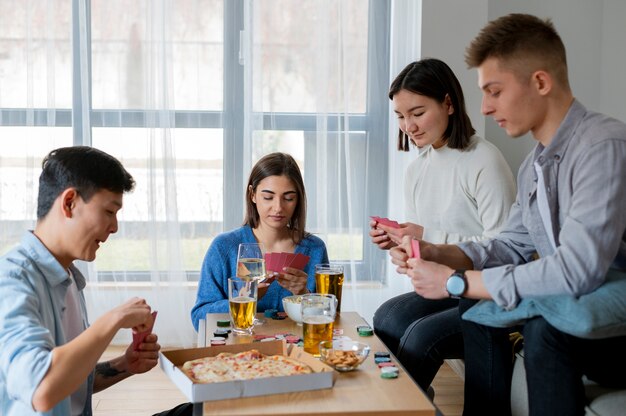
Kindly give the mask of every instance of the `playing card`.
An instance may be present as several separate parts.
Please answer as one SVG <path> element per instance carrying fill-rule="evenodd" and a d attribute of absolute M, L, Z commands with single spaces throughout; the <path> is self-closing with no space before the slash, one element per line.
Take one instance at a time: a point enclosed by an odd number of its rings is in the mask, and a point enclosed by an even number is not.
<path fill-rule="evenodd" d="M 151 315 L 152 315 L 152 322 L 149 328 L 145 331 L 137 333 L 133 333 L 133 349 L 138 352 L 140 344 L 144 341 L 144 340 L 152 331 L 157 315 L 158 311 L 153 311 Z"/>
<path fill-rule="evenodd" d="M 292 260 L 288 267 L 297 268 L 295 269 L 303 270 L 306 266 L 309 260 L 309 256 L 299 253 L 294 253 L 292 259 Z"/>
<path fill-rule="evenodd" d="M 411 247 L 412 253 L 411 257 L 413 258 L 420 259 L 421 257 L 420 251 L 419 240 L 413 239 L 411 241 Z"/>
<path fill-rule="evenodd" d="M 400 224 L 397 221 L 391 220 L 385 217 L 371 216 L 370 218 L 376 222 L 385 226 L 387 226 L 393 228 L 400 228 Z"/>
<path fill-rule="evenodd" d="M 268 272 L 272 272 L 276 271 L 275 266 L 275 262 L 277 258 L 275 253 L 267 253 L 266 256 L 267 256 L 266 261 L 266 271 Z"/>
<path fill-rule="evenodd" d="M 283 272 L 283 267 L 287 267 L 286 263 L 287 257 L 289 253 L 282 252 L 278 254 L 278 256 L 277 267 L 275 271 L 281 273 Z"/>

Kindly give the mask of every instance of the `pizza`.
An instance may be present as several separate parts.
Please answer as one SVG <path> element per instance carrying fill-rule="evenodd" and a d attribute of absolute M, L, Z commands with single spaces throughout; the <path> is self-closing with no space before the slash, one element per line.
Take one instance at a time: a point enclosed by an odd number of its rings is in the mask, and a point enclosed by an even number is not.
<path fill-rule="evenodd" d="M 254 349 L 238 353 L 221 353 L 213 357 L 205 357 L 185 362 L 181 368 L 184 373 L 195 383 L 213 383 L 237 380 L 246 380 L 271 377 L 286 376 L 313 373 L 312 369 L 308 365 L 293 359 L 280 355 L 265 355 Z"/>

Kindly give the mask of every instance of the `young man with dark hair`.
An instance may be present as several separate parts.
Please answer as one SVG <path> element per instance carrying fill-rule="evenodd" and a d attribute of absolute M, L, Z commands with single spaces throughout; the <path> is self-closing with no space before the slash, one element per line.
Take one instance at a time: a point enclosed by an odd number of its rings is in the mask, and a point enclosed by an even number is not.
<path fill-rule="evenodd" d="M 143 333 L 152 325 L 151 309 L 144 299 L 134 298 L 104 314 L 89 326 L 87 320 L 84 294 L 85 278 L 73 264 L 74 260 L 94 261 L 98 249 L 118 228 L 117 213 L 122 207 L 123 193 L 133 190 L 134 180 L 117 159 L 91 147 L 69 147 L 54 150 L 44 158 L 40 177 L 36 226 L 34 230 L 26 232 L 20 244 L 0 259 L 0 414 L 5 416 L 38 414 L 42 412 L 52 415 L 91 415 L 91 394 L 106 388 L 134 374 L 147 372 L 157 364 L 159 347 L 156 334 L 149 334 L 136 351 L 130 345 L 123 356 L 101 363 L 97 362 L 119 329 L 129 328 Z"/>
<path fill-rule="evenodd" d="M 599 316 L 613 313 L 601 309 L 610 296 L 626 297 L 623 283 L 616 286 L 618 293 L 607 294 L 602 288 L 610 283 L 606 273 L 622 276 L 620 282 L 625 282 L 626 232 L 626 125 L 619 121 L 588 110 L 574 98 L 568 83 L 565 48 L 551 21 L 524 14 L 512 14 L 489 22 L 467 48 L 466 63 L 478 70 L 478 83 L 483 93 L 482 112 L 491 117 L 514 138 L 531 132 L 538 144 L 519 169 L 517 197 L 503 231 L 490 241 L 452 245 L 435 245 L 420 241 L 422 259 L 408 259 L 410 241 L 392 250 L 393 262 L 411 277 L 416 293 L 428 298 L 461 297 L 462 308 L 469 309 L 464 318 L 490 301 L 473 307 L 476 299 L 490 299 L 498 305 L 494 314 L 516 312 L 528 306 L 528 298 L 538 303 L 551 301 L 589 309 Z M 626 337 L 623 331 L 598 334 L 593 327 L 584 337 L 578 335 L 576 324 L 555 326 L 549 312 L 527 314 L 523 320 L 524 346 L 530 411 L 532 415 L 583 414 L 585 402 L 582 375 L 606 385 L 624 386 Z M 463 320 L 462 327 L 465 346 L 466 373 L 464 414 L 510 414 L 510 391 L 512 364 L 508 330 Z M 596 295 L 593 302 L 582 301 Z M 556 316 L 563 310 L 556 307 Z"/>

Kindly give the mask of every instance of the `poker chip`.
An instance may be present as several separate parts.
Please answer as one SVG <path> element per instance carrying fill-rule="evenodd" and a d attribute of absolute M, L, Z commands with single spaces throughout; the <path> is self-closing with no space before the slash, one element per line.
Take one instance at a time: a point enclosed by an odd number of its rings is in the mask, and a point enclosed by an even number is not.
<path fill-rule="evenodd" d="M 376 357 L 375 356 L 374 361 L 377 364 L 382 363 L 391 362 L 391 359 L 387 357 Z"/>
<path fill-rule="evenodd" d="M 266 337 L 268 338 L 261 339 L 260 342 L 267 342 L 276 340 L 276 338 L 274 337 Z"/>
<path fill-rule="evenodd" d="M 380 377 L 384 379 L 393 379 L 398 378 L 399 373 L 397 371 L 395 372 L 381 372 Z"/>
<path fill-rule="evenodd" d="M 394 373 L 397 375 L 399 373 L 399 369 L 397 367 L 393 366 L 394 367 L 386 367 L 379 369 L 381 370 L 381 374 L 389 373 L 393 374 Z"/>
<path fill-rule="evenodd" d="M 357 326 L 357 329 L 356 327 L 359 336 L 373 336 L 374 333 L 372 328 L 371 327 L 366 325 L 361 325 L 363 326 Z"/>
<path fill-rule="evenodd" d="M 222 328 L 217 328 L 213 333 L 215 337 L 228 338 L 230 330 Z"/>
<path fill-rule="evenodd" d="M 273 318 L 278 312 L 278 310 L 276 309 L 266 309 L 264 312 L 264 316 L 269 318 Z"/>
<path fill-rule="evenodd" d="M 394 363 L 390 362 L 379 362 L 381 363 L 377 363 L 377 365 L 379 368 L 390 367 L 396 367 Z"/>
<path fill-rule="evenodd" d="M 230 327 L 230 321 L 228 320 L 218 320 L 217 323 L 217 327 L 223 328 Z"/>
<path fill-rule="evenodd" d="M 287 316 L 286 312 L 277 312 L 271 316 L 272 319 L 277 320 L 283 320 L 287 318 Z"/>
<path fill-rule="evenodd" d="M 210 339 L 210 345 L 212 346 L 221 345 L 225 345 L 226 343 L 226 342 L 225 338 L 221 337 L 214 337 Z"/>
<path fill-rule="evenodd" d="M 289 335 L 285 336 L 286 343 L 294 344 L 298 343 L 300 341 L 300 337 L 293 335 Z"/>
<path fill-rule="evenodd" d="M 386 351 L 379 351 L 374 353 L 374 357 L 383 357 L 390 358 L 390 353 Z"/>
<path fill-rule="evenodd" d="M 343 331 L 344 332 L 342 328 L 335 328 L 337 329 L 333 329 L 333 335 L 335 336 L 339 336 L 343 335 Z"/>

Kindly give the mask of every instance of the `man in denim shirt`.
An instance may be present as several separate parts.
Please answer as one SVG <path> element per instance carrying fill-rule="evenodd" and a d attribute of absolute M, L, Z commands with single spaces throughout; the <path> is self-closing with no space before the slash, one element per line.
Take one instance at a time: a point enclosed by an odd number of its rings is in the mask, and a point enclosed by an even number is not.
<path fill-rule="evenodd" d="M 134 298 L 106 313 L 88 327 L 84 295 L 85 279 L 72 262 L 77 259 L 93 262 L 99 247 L 118 227 L 116 215 L 122 207 L 123 193 L 132 190 L 135 181 L 116 159 L 96 149 L 87 147 L 70 147 L 53 150 L 43 161 L 43 170 L 40 177 L 36 225 L 34 231 L 27 232 L 18 246 L 0 259 L 0 413 L 4 416 L 22 416 L 45 412 L 50 415 L 91 415 L 91 395 L 133 374 L 146 372 L 157 364 L 159 346 L 156 334 L 149 334 L 136 351 L 130 345 L 124 355 L 107 362 L 96 363 L 119 329 L 128 328 L 142 332 L 152 325 L 151 307 L 142 299 Z"/>
<path fill-rule="evenodd" d="M 569 86 L 564 45 L 551 22 L 527 15 L 513 14 L 489 22 L 468 48 L 466 58 L 467 65 L 478 68 L 479 86 L 483 92 L 482 112 L 491 117 L 514 138 L 531 132 L 538 144 L 521 166 L 518 176 L 518 193 L 503 231 L 492 240 L 454 245 L 435 245 L 420 241 L 422 259 L 408 259 L 408 241 L 391 252 L 399 271 L 409 275 L 417 293 L 431 299 L 462 297 L 463 308 L 467 309 L 475 303 L 474 299 L 491 299 L 504 310 L 514 310 L 522 299 L 560 295 L 574 297 L 588 294 L 604 284 L 609 267 L 623 267 L 626 256 L 626 125 L 614 119 L 589 111 L 574 98 Z M 535 415 L 584 414 L 585 400 L 582 379 L 583 375 L 601 384 L 626 387 L 625 335 L 621 334 L 597 339 L 581 338 L 555 328 L 542 315 L 527 320 L 524 325 L 524 344 L 530 413 Z M 489 327 L 463 320 L 462 326 L 465 345 L 466 374 L 464 414 L 510 414 L 510 392 L 512 364 L 508 330 Z"/>

